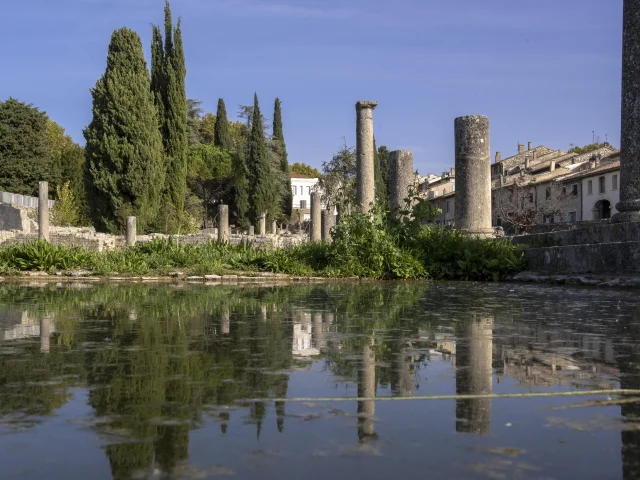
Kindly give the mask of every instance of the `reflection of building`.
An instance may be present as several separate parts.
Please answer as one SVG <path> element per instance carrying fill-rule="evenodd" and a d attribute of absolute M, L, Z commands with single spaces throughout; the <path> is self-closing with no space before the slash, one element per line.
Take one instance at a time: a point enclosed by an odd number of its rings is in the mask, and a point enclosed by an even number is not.
<path fill-rule="evenodd" d="M 456 394 L 461 395 L 488 394 L 492 393 L 492 385 L 493 317 L 486 315 L 474 315 L 471 321 L 461 324 L 456 347 Z M 456 431 L 460 432 L 481 434 L 490 432 L 491 406 L 491 398 L 478 398 L 476 399 L 465 399 L 456 401 Z"/>
<path fill-rule="evenodd" d="M 0 341 L 15 340 L 40 336 L 41 338 L 41 351 L 48 352 L 50 347 L 50 336 L 55 330 L 53 323 L 49 317 L 44 317 L 40 319 L 29 316 L 28 312 L 6 311 L 0 312 Z"/>
<path fill-rule="evenodd" d="M 293 317 L 293 339 L 292 354 L 299 356 L 310 356 L 317 355 L 321 352 L 312 346 L 313 335 L 312 330 L 311 313 L 300 311 L 295 311 Z"/>

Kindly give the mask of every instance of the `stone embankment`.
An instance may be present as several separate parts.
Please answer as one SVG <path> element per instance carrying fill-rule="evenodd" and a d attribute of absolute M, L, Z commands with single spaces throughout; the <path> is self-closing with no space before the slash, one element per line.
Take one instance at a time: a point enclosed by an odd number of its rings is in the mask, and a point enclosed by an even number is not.
<path fill-rule="evenodd" d="M 545 274 L 528 271 L 506 278 L 506 281 L 525 283 L 531 283 L 555 285 L 576 286 L 603 287 L 630 288 L 640 288 L 640 273 L 636 276 L 607 275 L 601 274 L 577 274 L 573 275 L 561 274 Z"/>

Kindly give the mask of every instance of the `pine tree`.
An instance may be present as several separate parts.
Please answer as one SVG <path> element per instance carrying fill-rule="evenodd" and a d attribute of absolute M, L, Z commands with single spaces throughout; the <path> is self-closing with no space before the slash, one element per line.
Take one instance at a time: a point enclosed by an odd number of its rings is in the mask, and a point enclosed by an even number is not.
<path fill-rule="evenodd" d="M 280 99 L 276 97 L 274 108 L 273 133 L 272 139 L 276 147 L 276 151 L 280 158 L 280 168 L 284 177 L 284 187 L 282 193 L 282 213 L 289 219 L 292 212 L 293 193 L 292 195 L 291 181 L 286 144 L 284 138 L 282 121 L 281 104 Z"/>
<path fill-rule="evenodd" d="M 158 212 L 161 193 L 165 177 L 161 137 L 158 128 L 158 119 L 149 77 L 140 39 L 135 32 L 125 27 L 115 31 L 112 35 L 108 51 L 106 71 L 92 90 L 93 104 L 93 119 L 85 130 L 86 178 L 92 218 L 97 229 L 104 231 L 118 232 L 123 230 L 126 215 L 138 216 L 138 227 L 143 231 Z"/>
<path fill-rule="evenodd" d="M 377 151 L 383 184 L 385 185 L 385 192 L 386 192 L 384 205 L 386 209 L 390 204 L 390 162 L 390 153 L 386 146 L 382 145 L 384 146 L 379 147 Z"/>
<path fill-rule="evenodd" d="M 266 213 L 270 218 L 274 218 L 279 212 L 279 194 L 272 170 L 263 127 L 262 122 L 255 120 L 252 124 L 249 146 L 248 171 L 249 188 L 252 193 L 251 202 L 251 211 L 254 221 L 262 213 Z M 254 106 L 253 110 L 254 118 L 261 118 L 257 94 L 254 94 Z"/>
<path fill-rule="evenodd" d="M 165 41 L 166 88 L 165 111 L 165 130 L 164 135 L 167 164 L 166 193 L 168 199 L 173 206 L 176 214 L 181 215 L 184 209 L 184 202 L 186 191 L 187 153 L 188 146 L 187 131 L 187 102 L 185 86 L 186 71 L 180 23 L 179 19 L 172 43 L 169 39 L 171 32 L 171 13 L 167 2 L 165 13 L 166 17 L 165 23 L 167 28 Z"/>
<path fill-rule="evenodd" d="M 216 115 L 216 121 L 214 129 L 214 145 L 218 146 L 230 152 L 233 151 L 233 145 L 230 133 L 229 132 L 228 123 L 225 104 L 223 99 L 219 97 Z"/>
<path fill-rule="evenodd" d="M 375 190 L 375 198 L 377 203 L 385 210 L 387 205 L 386 198 L 387 198 L 386 185 L 384 181 L 380 161 L 380 157 L 377 150 L 375 138 L 374 139 L 374 168 Z"/>
<path fill-rule="evenodd" d="M 230 191 L 229 200 L 231 217 L 231 221 L 238 226 L 245 226 L 249 224 L 249 218 L 248 216 L 250 207 L 248 191 L 248 171 L 244 154 L 244 147 L 241 143 L 236 150 L 233 157 L 233 165 L 234 177 L 232 187 Z"/>
<path fill-rule="evenodd" d="M 166 82 L 164 58 L 164 51 L 162 35 L 160 27 L 153 25 L 152 32 L 151 67 L 151 89 L 153 93 L 154 103 L 158 112 L 159 126 L 162 132 L 164 128 L 164 107 L 166 92 Z"/>

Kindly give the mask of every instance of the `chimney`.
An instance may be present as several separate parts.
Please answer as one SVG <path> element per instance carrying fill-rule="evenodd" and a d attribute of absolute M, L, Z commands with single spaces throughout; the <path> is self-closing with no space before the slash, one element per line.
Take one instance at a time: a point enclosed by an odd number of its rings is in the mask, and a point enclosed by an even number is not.
<path fill-rule="evenodd" d="M 556 167 L 556 163 L 555 160 L 551 160 L 550 167 L 550 172 L 553 172 L 554 171 Z"/>
<path fill-rule="evenodd" d="M 455 177 L 455 167 L 451 167 L 450 172 L 450 176 Z"/>
<path fill-rule="evenodd" d="M 593 157 L 590 161 L 589 168 L 592 169 L 596 167 L 596 162 L 594 158 Z"/>
<path fill-rule="evenodd" d="M 525 149 L 524 151 L 524 145 L 518 143 L 518 152 L 519 154 L 524 153 Z"/>
<path fill-rule="evenodd" d="M 527 148 L 529 151 L 532 150 L 532 142 L 528 142 L 528 148 Z"/>
<path fill-rule="evenodd" d="M 524 166 L 525 170 L 529 170 L 530 166 L 530 160 L 528 156 L 526 159 L 525 157 L 525 162 Z"/>
<path fill-rule="evenodd" d="M 501 160 L 501 154 L 498 150 L 495 155 L 495 163 L 499 163 Z"/>
<path fill-rule="evenodd" d="M 532 153 L 532 160 L 535 161 L 537 156 L 537 154 L 536 150 L 533 150 Z"/>

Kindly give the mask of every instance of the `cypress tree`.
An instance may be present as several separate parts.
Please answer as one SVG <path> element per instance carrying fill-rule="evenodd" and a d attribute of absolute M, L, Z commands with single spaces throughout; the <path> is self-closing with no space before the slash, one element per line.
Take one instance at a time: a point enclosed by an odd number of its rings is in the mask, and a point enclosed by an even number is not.
<path fill-rule="evenodd" d="M 171 59 L 173 55 L 173 50 L 174 46 L 173 39 L 173 31 L 172 16 L 170 7 L 169 0 L 165 0 L 165 6 L 164 10 L 165 20 L 165 40 L 164 55 L 165 63 L 169 63 L 169 59 Z"/>
<path fill-rule="evenodd" d="M 251 211 L 254 221 L 262 213 L 266 213 L 272 219 L 279 211 L 279 194 L 271 168 L 263 126 L 261 121 L 253 121 L 249 142 L 248 174 L 249 186 L 250 190 L 253 194 L 251 198 Z M 254 94 L 254 101 L 253 116 L 255 120 L 261 118 L 257 94 Z"/>
<path fill-rule="evenodd" d="M 293 194 L 292 193 L 290 172 L 288 162 L 288 157 L 284 138 L 282 121 L 281 104 L 280 99 L 276 97 L 274 108 L 273 133 L 273 140 L 276 145 L 276 151 L 279 155 L 281 160 L 280 164 L 280 168 L 283 173 L 285 184 L 283 189 L 281 202 L 282 204 L 282 213 L 288 218 L 290 218 L 292 211 Z"/>
<path fill-rule="evenodd" d="M 225 104 L 223 99 L 219 97 L 216 116 L 216 121 L 214 129 L 214 145 L 218 146 L 229 152 L 233 151 L 233 144 L 229 130 Z"/>
<path fill-rule="evenodd" d="M 154 103 L 158 112 L 159 126 L 162 132 L 164 126 L 164 107 L 166 92 L 166 87 L 164 51 L 162 35 L 160 27 L 153 25 L 152 30 L 151 67 L 151 89 L 153 93 Z"/>
<path fill-rule="evenodd" d="M 160 205 L 159 199 L 164 183 L 164 170 L 161 137 L 157 127 L 158 119 L 140 39 L 135 32 L 125 27 L 115 31 L 112 35 L 108 51 L 106 71 L 92 90 L 93 104 L 93 119 L 83 133 L 86 140 L 86 177 L 91 214 L 97 229 L 114 232 L 123 230 L 126 215 L 138 216 L 138 225 L 142 232 L 157 213 Z"/>
<path fill-rule="evenodd" d="M 377 150 L 375 138 L 374 139 L 374 170 L 375 192 L 375 197 L 378 204 L 385 210 L 387 206 L 386 197 L 387 199 L 386 185 L 384 181 L 383 176 L 380 160 L 380 157 Z"/>
<path fill-rule="evenodd" d="M 184 209 L 184 202 L 186 191 L 187 155 L 188 144 L 187 133 L 187 102 L 185 86 L 186 71 L 180 24 L 179 20 L 175 31 L 173 43 L 168 40 L 172 30 L 165 32 L 166 38 L 165 52 L 166 76 L 165 131 L 165 150 L 167 158 L 167 167 L 166 190 L 168 199 L 175 209 L 177 214 L 181 214 Z M 165 23 L 170 27 L 171 15 L 168 2 L 165 11 L 166 19 Z"/>
<path fill-rule="evenodd" d="M 233 156 L 233 164 L 234 178 L 229 200 L 231 217 L 233 223 L 238 226 L 245 226 L 249 224 L 249 220 L 248 216 L 250 207 L 248 191 L 248 171 L 245 159 L 244 150 L 244 145 L 240 144 Z"/>

